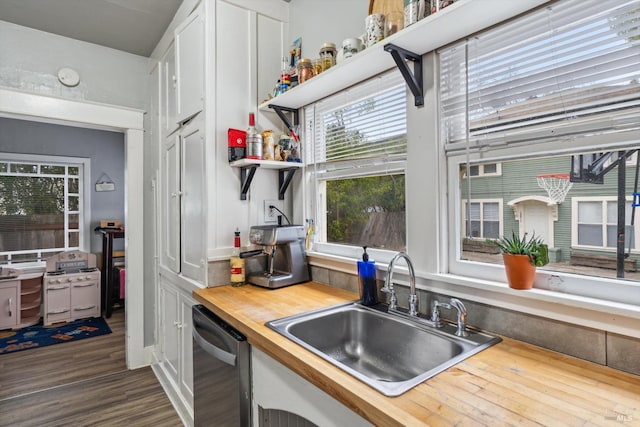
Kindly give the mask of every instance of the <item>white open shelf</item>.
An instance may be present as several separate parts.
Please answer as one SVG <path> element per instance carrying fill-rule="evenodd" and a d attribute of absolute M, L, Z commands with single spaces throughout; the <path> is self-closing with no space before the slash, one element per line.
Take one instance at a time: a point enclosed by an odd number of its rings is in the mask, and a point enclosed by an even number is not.
<path fill-rule="evenodd" d="M 231 167 L 241 168 L 245 168 L 254 166 L 258 166 L 262 168 L 269 169 L 282 169 L 299 168 L 303 167 L 303 164 L 299 162 L 275 161 L 269 160 L 243 159 L 241 159 L 230 163 Z"/>
<path fill-rule="evenodd" d="M 384 45 L 391 43 L 418 55 L 424 54 L 548 2 L 550 0 L 459 0 L 453 4 L 392 35 L 384 40 L 286 92 L 260 105 L 260 111 L 270 111 L 269 105 L 272 104 L 287 108 L 298 109 L 394 67 L 395 63 L 390 53 L 384 51 Z"/>

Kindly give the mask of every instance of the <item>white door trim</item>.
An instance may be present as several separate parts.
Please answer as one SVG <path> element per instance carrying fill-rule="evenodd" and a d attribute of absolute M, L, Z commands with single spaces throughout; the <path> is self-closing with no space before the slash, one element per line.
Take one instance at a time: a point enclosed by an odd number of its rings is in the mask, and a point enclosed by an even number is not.
<path fill-rule="evenodd" d="M 147 365 L 149 361 L 145 360 L 144 345 L 144 290 L 143 261 L 143 188 L 143 145 L 144 140 L 143 111 L 123 107 L 78 100 L 70 100 L 0 88 L 0 115 L 63 125 L 121 131 L 125 136 L 125 216 L 126 234 L 125 243 L 127 274 L 126 278 L 125 339 L 127 368 L 132 369 Z"/>

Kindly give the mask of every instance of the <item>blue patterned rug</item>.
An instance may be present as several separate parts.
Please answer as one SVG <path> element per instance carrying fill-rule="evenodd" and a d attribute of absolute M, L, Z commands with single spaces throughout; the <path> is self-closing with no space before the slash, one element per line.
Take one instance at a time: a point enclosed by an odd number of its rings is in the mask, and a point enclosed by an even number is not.
<path fill-rule="evenodd" d="M 67 342 L 71 342 L 102 335 L 109 334 L 112 332 L 105 320 L 101 317 L 97 318 L 90 318 L 78 320 L 72 322 L 47 326 L 42 326 L 42 320 L 39 324 L 23 328 L 19 330 L 4 330 L 0 331 L 0 355 Z"/>

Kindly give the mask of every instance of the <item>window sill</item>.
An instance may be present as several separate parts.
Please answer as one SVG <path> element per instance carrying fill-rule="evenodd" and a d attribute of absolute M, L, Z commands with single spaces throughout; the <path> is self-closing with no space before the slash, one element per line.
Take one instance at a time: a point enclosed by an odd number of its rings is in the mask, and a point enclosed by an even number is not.
<path fill-rule="evenodd" d="M 471 278 L 450 274 L 433 274 L 416 271 L 416 284 L 418 289 L 444 294 L 480 303 L 600 330 L 616 333 L 640 339 L 640 329 L 638 325 L 640 318 L 640 306 L 607 301 L 542 289 L 534 289 L 526 291 L 510 289 L 506 283 Z M 310 265 L 352 274 L 356 274 L 356 259 L 316 252 L 307 252 Z M 377 263 L 375 268 L 379 271 L 378 278 L 386 271 L 386 265 Z"/>

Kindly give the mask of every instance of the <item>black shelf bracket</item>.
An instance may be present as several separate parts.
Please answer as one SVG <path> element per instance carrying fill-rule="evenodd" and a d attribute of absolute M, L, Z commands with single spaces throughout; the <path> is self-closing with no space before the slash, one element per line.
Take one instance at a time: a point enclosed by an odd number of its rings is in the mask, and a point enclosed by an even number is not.
<path fill-rule="evenodd" d="M 422 57 L 393 44 L 389 43 L 384 46 L 384 50 L 391 54 L 398 68 L 414 96 L 415 102 L 415 106 L 419 107 L 424 105 L 423 85 L 422 74 Z M 407 63 L 408 60 L 414 62 L 414 68 L 412 74 Z"/>
<path fill-rule="evenodd" d="M 269 104 L 268 107 L 272 109 L 276 112 L 279 117 L 291 132 L 295 132 L 294 127 L 299 125 L 299 118 L 298 109 L 291 108 L 277 105 L 273 104 Z M 293 125 L 289 119 L 284 113 L 285 111 L 293 114 Z"/>
<path fill-rule="evenodd" d="M 279 169 L 279 200 L 284 200 L 286 191 L 295 173 L 298 168 L 291 168 L 287 169 Z"/>
<path fill-rule="evenodd" d="M 260 166 L 258 165 L 249 165 L 251 166 L 241 167 L 241 185 L 240 200 L 246 200 L 247 196 L 246 196 L 249 189 L 257 168 Z"/>

